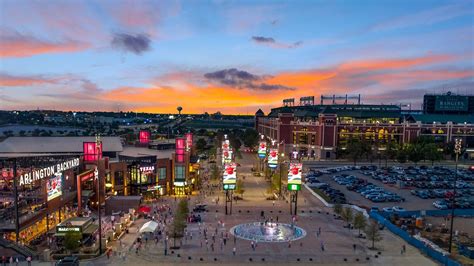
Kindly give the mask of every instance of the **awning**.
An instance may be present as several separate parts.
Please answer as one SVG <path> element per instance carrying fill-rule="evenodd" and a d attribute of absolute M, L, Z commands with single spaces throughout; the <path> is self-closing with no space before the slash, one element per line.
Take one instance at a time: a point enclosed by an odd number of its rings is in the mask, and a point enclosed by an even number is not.
<path fill-rule="evenodd" d="M 158 223 L 157 223 L 153 221 L 150 221 L 146 223 L 141 227 L 142 228 L 138 231 L 141 233 L 150 232 L 154 232 L 158 226 Z"/>
<path fill-rule="evenodd" d="M 138 212 L 145 213 L 149 213 L 151 212 L 151 208 L 149 206 L 143 205 L 145 206 L 141 206 L 138 210 Z"/>
<path fill-rule="evenodd" d="M 91 190 L 83 190 L 81 194 L 82 198 L 90 199 L 89 198 L 95 195 L 95 191 Z"/>

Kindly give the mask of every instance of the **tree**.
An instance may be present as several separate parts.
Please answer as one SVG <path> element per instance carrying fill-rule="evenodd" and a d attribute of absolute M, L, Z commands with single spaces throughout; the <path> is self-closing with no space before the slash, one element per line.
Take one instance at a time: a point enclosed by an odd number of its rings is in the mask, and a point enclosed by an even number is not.
<path fill-rule="evenodd" d="M 211 167 L 211 179 L 216 180 L 218 180 L 221 176 L 221 174 L 218 167 L 214 164 Z"/>
<path fill-rule="evenodd" d="M 434 143 L 430 143 L 430 144 L 425 145 L 423 149 L 424 158 L 431 161 L 433 166 L 435 161 L 440 161 L 442 158 L 442 153 L 438 150 L 438 146 Z"/>
<path fill-rule="evenodd" d="M 400 146 L 398 150 L 397 149 L 397 153 L 396 158 L 397 162 L 402 163 L 400 164 L 406 163 L 407 159 L 407 152 L 405 148 L 406 147 Z"/>
<path fill-rule="evenodd" d="M 200 152 L 201 152 L 206 149 L 207 145 L 207 143 L 205 139 L 203 138 L 199 138 L 196 143 L 196 149 Z"/>
<path fill-rule="evenodd" d="M 255 147 L 258 143 L 258 136 L 259 136 L 257 131 L 253 129 L 246 129 L 243 136 L 243 142 L 245 146 L 251 148 Z"/>
<path fill-rule="evenodd" d="M 397 143 L 393 141 L 389 141 L 386 146 L 386 148 L 383 153 L 383 154 L 385 161 L 385 167 L 387 167 L 388 161 L 389 160 L 393 160 L 395 159 L 397 155 L 397 151 L 398 147 Z"/>
<path fill-rule="evenodd" d="M 334 206 L 334 213 L 338 214 L 336 215 L 341 215 L 342 211 L 343 211 L 342 206 L 340 203 L 336 203 Z"/>
<path fill-rule="evenodd" d="M 171 236 L 174 240 L 173 247 L 177 248 L 176 247 L 176 239 L 181 239 L 184 235 L 184 230 L 187 226 L 187 219 L 189 210 L 188 207 L 188 203 L 187 199 L 183 199 L 179 202 L 173 222 L 170 225 L 169 232 L 171 232 Z"/>
<path fill-rule="evenodd" d="M 362 212 L 357 212 L 354 218 L 354 228 L 358 229 L 360 235 L 360 230 L 365 228 L 367 226 L 367 222 L 365 217 Z"/>
<path fill-rule="evenodd" d="M 355 166 L 357 161 L 358 160 L 363 156 L 369 152 L 370 148 L 370 147 L 366 142 L 356 138 L 352 138 L 348 140 L 347 149 L 347 154 L 353 161 Z"/>
<path fill-rule="evenodd" d="M 424 144 L 415 142 L 416 143 L 409 144 L 407 150 L 408 160 L 412 161 L 416 165 L 419 161 L 423 160 L 424 156 L 423 149 L 423 145 Z"/>
<path fill-rule="evenodd" d="M 71 253 L 75 251 L 80 247 L 82 238 L 82 233 L 73 231 L 67 231 L 64 237 L 64 241 L 63 243 L 65 248 Z"/>
<path fill-rule="evenodd" d="M 347 207 L 342 211 L 341 216 L 344 221 L 348 223 L 350 230 L 350 225 L 353 220 L 353 213 L 351 208 L 349 207 Z"/>
<path fill-rule="evenodd" d="M 242 198 L 243 197 L 243 193 L 245 192 L 244 188 L 244 184 L 242 180 L 240 179 L 238 179 L 236 183 L 236 188 L 235 193 L 240 194 Z"/>
<path fill-rule="evenodd" d="M 372 241 L 372 247 L 370 248 L 374 249 L 375 247 L 375 242 L 382 240 L 382 235 L 381 237 L 379 226 L 377 222 L 375 221 L 371 221 L 365 228 L 365 233 L 368 239 Z"/>
<path fill-rule="evenodd" d="M 235 151 L 239 151 L 242 144 L 239 138 L 238 138 L 233 135 L 230 138 L 230 144 L 234 149 Z"/>

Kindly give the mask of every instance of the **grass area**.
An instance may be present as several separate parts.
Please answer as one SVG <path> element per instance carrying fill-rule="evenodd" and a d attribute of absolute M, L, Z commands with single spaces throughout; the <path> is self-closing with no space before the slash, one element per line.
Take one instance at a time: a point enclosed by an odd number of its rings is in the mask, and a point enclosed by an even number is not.
<path fill-rule="evenodd" d="M 331 201 L 331 200 L 324 192 L 317 188 L 311 188 L 314 192 L 321 196 L 326 202 L 330 203 Z"/>

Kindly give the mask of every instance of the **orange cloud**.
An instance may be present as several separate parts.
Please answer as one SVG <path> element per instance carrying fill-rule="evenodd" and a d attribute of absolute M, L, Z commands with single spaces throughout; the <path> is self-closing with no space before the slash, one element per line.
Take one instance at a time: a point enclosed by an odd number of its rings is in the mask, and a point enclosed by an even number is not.
<path fill-rule="evenodd" d="M 0 86 L 11 87 L 31 86 L 41 84 L 54 83 L 54 81 L 52 80 L 40 77 L 28 76 L 14 76 L 6 74 L 1 74 L 0 72 Z"/>
<path fill-rule="evenodd" d="M 73 52 L 82 50 L 87 49 L 89 45 L 79 42 L 71 41 L 55 42 L 51 42 L 38 39 L 34 37 L 29 36 L 25 36 L 16 32 L 2 30 L 0 33 L 0 57 L 26 57 L 40 54 L 53 53 Z"/>
<path fill-rule="evenodd" d="M 355 93 L 365 93 L 368 99 L 377 99 L 376 94 L 390 93 L 427 82 L 455 80 L 474 76 L 474 70 L 461 70 L 425 69 L 437 64 L 454 60 L 455 57 L 447 55 L 429 55 L 412 58 L 349 61 L 336 66 L 320 69 L 283 72 L 270 76 L 264 76 L 265 82 L 271 85 L 276 84 L 295 88 L 295 90 L 260 91 L 249 88 L 222 86 L 202 80 L 202 74 L 190 71 L 170 73 L 157 78 L 151 81 L 149 86 L 141 88 L 123 87 L 108 92 L 102 95 L 102 100 L 131 103 L 136 106 L 135 110 L 150 112 L 175 112 L 176 106 L 182 106 L 187 113 L 201 113 L 205 111 L 222 111 L 226 113 L 251 113 L 256 110 L 248 110 L 249 106 L 255 109 L 260 107 L 281 106 L 281 100 L 285 98 L 296 98 L 313 95 L 317 97 L 322 94 Z"/>

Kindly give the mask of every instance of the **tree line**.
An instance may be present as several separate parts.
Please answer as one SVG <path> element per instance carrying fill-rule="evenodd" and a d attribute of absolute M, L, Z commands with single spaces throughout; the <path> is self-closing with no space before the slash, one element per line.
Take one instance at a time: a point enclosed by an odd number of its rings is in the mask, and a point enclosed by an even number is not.
<path fill-rule="evenodd" d="M 442 144 L 436 143 L 433 137 L 420 136 L 411 143 L 399 144 L 394 141 L 390 141 L 383 146 L 383 147 L 376 143 L 372 143 L 364 139 L 356 138 L 350 138 L 348 141 L 345 149 L 339 149 L 337 152 L 338 157 L 342 157 L 352 160 L 355 166 L 358 160 L 365 159 L 369 160 L 372 162 L 374 159 L 385 160 L 385 166 L 389 160 L 398 162 L 399 163 L 405 163 L 409 161 L 415 164 L 419 163 L 421 161 L 431 161 L 432 164 L 437 161 L 441 160 L 447 156 L 453 155 L 453 143 Z"/>

